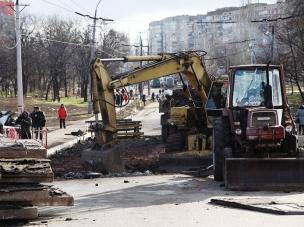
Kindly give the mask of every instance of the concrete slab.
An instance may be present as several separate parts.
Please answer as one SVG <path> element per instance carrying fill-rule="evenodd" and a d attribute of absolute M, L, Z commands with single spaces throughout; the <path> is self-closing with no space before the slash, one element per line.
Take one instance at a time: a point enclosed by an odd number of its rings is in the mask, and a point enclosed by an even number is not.
<path fill-rule="evenodd" d="M 0 220 L 5 220 L 20 219 L 24 220 L 25 219 L 34 219 L 38 218 L 38 209 L 35 207 L 25 207 L 13 205 L 1 205 L 0 208 Z"/>
<path fill-rule="evenodd" d="M 213 204 L 229 207 L 242 209 L 260 212 L 273 214 L 284 215 L 304 215 L 304 204 L 293 202 L 280 201 L 276 199 L 270 198 L 215 198 L 210 201 Z"/>

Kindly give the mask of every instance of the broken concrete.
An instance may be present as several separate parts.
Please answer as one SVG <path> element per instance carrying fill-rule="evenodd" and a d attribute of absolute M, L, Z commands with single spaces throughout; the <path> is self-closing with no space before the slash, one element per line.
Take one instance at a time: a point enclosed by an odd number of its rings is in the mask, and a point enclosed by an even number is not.
<path fill-rule="evenodd" d="M 46 159 L 0 159 L 0 167 L 1 179 L 1 183 L 6 183 L 10 182 L 14 183 L 18 182 L 19 183 L 28 183 L 53 182 L 53 173 L 50 164 L 50 160 Z"/>
<path fill-rule="evenodd" d="M 45 159 L 47 156 L 47 151 L 45 147 L 41 146 L 42 145 L 38 142 L 34 140 L 20 140 L 14 141 L 7 139 L 1 139 L 0 154 L 1 159 L 23 158 L 30 158 Z"/>
<path fill-rule="evenodd" d="M 35 206 L 69 206 L 73 205 L 73 197 L 54 187 L 38 184 L 42 182 L 52 182 L 54 177 L 53 171 L 52 171 L 49 159 L 46 159 L 46 149 L 34 140 L 27 140 L 11 141 L 3 139 L 0 145 L 0 211 L 0 220 L 21 219 L 33 219 L 38 217 L 38 210 Z"/>
<path fill-rule="evenodd" d="M 210 203 L 227 207 L 237 208 L 242 209 L 254 211 L 266 213 L 282 215 L 304 215 L 304 203 L 288 202 L 280 201 L 275 199 L 261 198 L 214 198 L 216 199 L 211 199 Z"/>

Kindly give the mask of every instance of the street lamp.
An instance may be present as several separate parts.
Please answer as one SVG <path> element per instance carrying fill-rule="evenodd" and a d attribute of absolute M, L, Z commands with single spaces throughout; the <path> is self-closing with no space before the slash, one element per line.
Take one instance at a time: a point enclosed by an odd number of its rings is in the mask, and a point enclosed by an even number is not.
<path fill-rule="evenodd" d="M 95 55 L 96 49 L 96 44 L 95 39 L 96 29 L 97 13 L 98 7 L 102 0 L 99 0 L 98 4 L 96 5 L 95 12 L 93 20 L 93 31 L 92 38 L 90 42 L 90 46 L 91 50 L 90 57 L 91 61 L 93 60 Z M 90 69 L 89 71 L 88 84 L 87 92 L 88 106 L 88 113 L 91 114 L 92 112 L 93 107 L 91 93 L 92 85 L 92 81 L 90 73 Z"/>

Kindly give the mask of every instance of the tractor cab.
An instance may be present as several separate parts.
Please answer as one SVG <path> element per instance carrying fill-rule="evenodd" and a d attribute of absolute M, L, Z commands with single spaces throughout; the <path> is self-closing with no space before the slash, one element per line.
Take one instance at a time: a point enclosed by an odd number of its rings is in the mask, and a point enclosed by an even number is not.
<path fill-rule="evenodd" d="M 282 66 L 266 65 L 246 65 L 242 66 L 233 66 L 229 68 L 229 74 L 226 80 L 221 79 L 222 83 L 214 82 L 210 91 L 206 107 L 208 117 L 213 126 L 213 148 L 215 172 L 215 178 L 220 180 L 223 179 L 223 166 L 226 158 L 239 158 L 292 157 L 296 156 L 298 151 L 297 146 L 296 128 L 289 111 L 285 94 L 284 71 Z"/>
<path fill-rule="evenodd" d="M 231 142 L 235 149 L 234 150 L 243 154 L 250 151 L 255 153 L 260 151 L 259 155 L 265 155 L 269 156 L 269 153 L 277 153 L 286 152 L 286 147 L 282 147 L 286 138 L 293 137 L 292 134 L 295 130 L 295 126 L 290 115 L 285 94 L 284 73 L 282 66 L 256 65 L 240 66 L 231 67 L 229 77 L 230 84 L 229 89 L 229 97 L 226 104 L 226 114 L 229 119 L 233 140 Z M 296 146 L 291 146 L 288 150 L 295 152 Z"/>

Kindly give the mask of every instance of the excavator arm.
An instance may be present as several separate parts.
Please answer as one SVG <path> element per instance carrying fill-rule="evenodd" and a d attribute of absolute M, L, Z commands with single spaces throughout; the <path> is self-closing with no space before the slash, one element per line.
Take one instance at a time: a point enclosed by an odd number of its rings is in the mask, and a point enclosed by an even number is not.
<path fill-rule="evenodd" d="M 211 86 L 211 80 L 206 71 L 202 61 L 202 54 L 195 52 L 180 52 L 182 53 L 170 54 L 164 54 L 148 56 L 130 56 L 122 58 L 106 59 L 101 59 L 97 58 L 92 64 L 91 68 L 92 84 L 93 110 L 98 122 L 97 114 L 101 113 L 102 119 L 102 125 L 96 124 L 96 134 L 97 142 L 99 145 L 110 143 L 115 140 L 116 134 L 116 117 L 114 91 L 117 88 L 140 83 L 146 81 L 174 74 L 181 74 L 185 75 L 193 88 L 196 89 L 204 105 L 206 103 L 209 90 Z M 127 72 L 117 79 L 112 79 L 105 67 L 103 63 L 106 61 L 115 61 L 132 62 L 149 61 L 149 63 L 139 68 Z"/>

